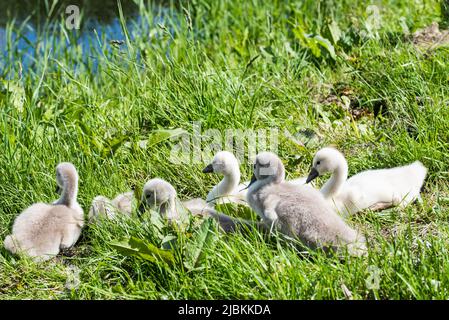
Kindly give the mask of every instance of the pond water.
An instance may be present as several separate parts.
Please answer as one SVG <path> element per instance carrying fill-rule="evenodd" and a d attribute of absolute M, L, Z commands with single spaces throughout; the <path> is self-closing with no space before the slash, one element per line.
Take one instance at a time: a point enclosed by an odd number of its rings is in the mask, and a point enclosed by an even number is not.
<path fill-rule="evenodd" d="M 87 55 L 91 54 L 102 45 L 111 45 L 111 41 L 126 46 L 123 42 L 125 38 L 120 21 L 117 0 L 38 0 L 34 1 L 20 0 L 0 0 L 0 77 L 8 78 L 8 71 L 12 64 L 19 63 L 16 58 L 20 57 L 21 69 L 25 71 L 36 64 L 39 53 L 38 48 L 47 43 L 59 43 L 63 33 L 67 43 L 65 50 L 70 47 L 77 46 Z M 134 0 L 121 0 L 121 6 L 131 40 L 138 33 L 149 32 L 150 26 L 147 19 L 141 18 L 139 7 Z M 65 12 L 69 5 L 76 5 L 81 13 L 80 28 L 71 30 L 60 30 L 71 13 Z M 153 26 L 164 21 L 164 17 L 169 14 L 162 1 L 150 7 L 155 16 L 151 22 Z M 145 7 L 149 6 L 145 1 Z"/>

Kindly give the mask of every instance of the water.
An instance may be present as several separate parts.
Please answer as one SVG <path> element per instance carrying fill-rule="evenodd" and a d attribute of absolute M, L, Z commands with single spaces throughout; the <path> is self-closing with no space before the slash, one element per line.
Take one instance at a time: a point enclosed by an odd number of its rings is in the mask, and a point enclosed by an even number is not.
<path fill-rule="evenodd" d="M 16 77 L 18 67 L 22 73 L 37 68 L 41 65 L 41 55 L 45 54 L 44 48 L 52 47 L 52 56 L 64 55 L 64 51 L 77 50 L 82 52 L 80 61 L 74 62 L 74 70 L 81 64 L 87 64 L 89 59 L 94 72 L 97 64 L 94 57 L 104 51 L 104 46 L 110 46 L 126 48 L 125 38 L 119 18 L 119 12 L 116 0 L 91 0 L 87 1 L 43 0 L 32 1 L 16 0 L 0 0 L 0 77 L 7 78 Z M 131 40 L 137 35 L 150 32 L 151 27 L 163 22 L 168 12 L 161 3 L 149 9 L 156 14 L 150 23 L 139 15 L 139 7 L 132 0 L 121 0 L 121 6 Z M 61 31 L 61 25 L 65 27 L 65 20 L 70 16 L 66 12 L 67 5 L 77 5 L 82 13 L 80 29 L 66 29 Z M 21 32 L 17 31 L 22 27 Z"/>

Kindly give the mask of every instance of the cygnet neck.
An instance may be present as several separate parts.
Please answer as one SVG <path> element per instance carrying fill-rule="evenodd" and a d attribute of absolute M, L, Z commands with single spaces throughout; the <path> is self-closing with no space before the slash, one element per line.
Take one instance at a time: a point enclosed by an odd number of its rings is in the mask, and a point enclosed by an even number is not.
<path fill-rule="evenodd" d="M 343 157 L 339 159 L 338 158 L 336 167 L 332 174 L 331 178 L 325 183 L 321 189 L 322 194 L 326 198 L 331 198 L 335 196 L 340 192 L 343 185 L 347 179 L 348 173 L 348 165 L 346 160 Z"/>
<path fill-rule="evenodd" d="M 66 177 L 64 180 L 63 190 L 60 198 L 57 202 L 57 204 L 65 205 L 72 208 L 76 201 L 78 190 L 78 182 L 76 178 L 77 177 Z"/>
<path fill-rule="evenodd" d="M 233 166 L 230 171 L 225 174 L 223 178 L 218 185 L 218 189 L 219 195 L 227 195 L 233 193 L 234 190 L 238 187 L 240 180 L 240 171 L 238 167 L 239 166 Z"/>

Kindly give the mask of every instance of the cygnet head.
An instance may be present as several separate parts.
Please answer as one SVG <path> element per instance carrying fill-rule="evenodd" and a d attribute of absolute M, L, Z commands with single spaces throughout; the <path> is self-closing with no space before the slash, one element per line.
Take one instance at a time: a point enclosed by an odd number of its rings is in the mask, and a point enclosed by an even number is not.
<path fill-rule="evenodd" d="M 229 175 L 233 173 L 237 167 L 239 169 L 239 164 L 236 158 L 231 152 L 225 151 L 219 151 L 214 157 L 211 163 L 203 169 L 203 173 L 217 173 L 225 175 Z"/>
<path fill-rule="evenodd" d="M 88 214 L 89 220 L 91 223 L 97 219 L 101 216 L 106 217 L 110 219 L 113 219 L 115 214 L 113 208 L 111 201 L 111 200 L 103 196 L 97 196 L 93 199 L 91 207 Z"/>
<path fill-rule="evenodd" d="M 279 157 L 275 154 L 271 152 L 260 152 L 256 157 L 253 176 L 250 184 L 248 188 L 256 181 L 263 181 L 266 183 L 280 183 L 284 181 L 285 177 L 285 169 L 283 164 Z"/>
<path fill-rule="evenodd" d="M 141 206 L 140 205 L 139 210 L 142 214 L 145 210 L 145 205 L 151 208 L 160 208 L 165 212 L 166 206 L 173 202 L 176 196 L 176 191 L 172 185 L 163 179 L 156 178 L 150 180 L 145 184 L 143 188 Z"/>
<path fill-rule="evenodd" d="M 342 163 L 346 163 L 344 156 L 337 150 L 331 147 L 326 147 L 318 151 L 314 156 L 312 168 L 306 181 L 308 183 L 318 177 L 327 173 L 332 173 L 340 167 Z"/>
<path fill-rule="evenodd" d="M 78 175 L 75 167 L 72 163 L 66 162 L 64 162 L 57 165 L 56 169 L 57 193 L 61 194 L 64 188 L 67 188 L 68 184 L 72 184 L 72 186 L 76 186 L 78 182 Z"/>

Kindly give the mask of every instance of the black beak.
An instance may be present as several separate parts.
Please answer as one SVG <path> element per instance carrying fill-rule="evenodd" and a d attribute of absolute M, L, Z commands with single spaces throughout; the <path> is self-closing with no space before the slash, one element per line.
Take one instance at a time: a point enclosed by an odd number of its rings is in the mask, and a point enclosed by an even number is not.
<path fill-rule="evenodd" d="M 62 188 L 58 185 L 57 184 L 55 192 L 58 194 L 61 194 L 62 190 Z"/>
<path fill-rule="evenodd" d="M 307 178 L 306 183 L 309 183 L 310 182 L 319 176 L 319 175 L 318 171 L 314 168 L 312 168 Z"/>
<path fill-rule="evenodd" d="M 208 165 L 204 168 L 202 172 L 205 173 L 212 173 L 214 172 L 213 167 L 213 166 L 214 165 L 210 164 Z"/>
<path fill-rule="evenodd" d="M 246 188 L 242 190 L 248 189 L 251 185 L 257 181 L 257 179 L 255 175 L 256 174 L 253 174 L 250 182 Z"/>

